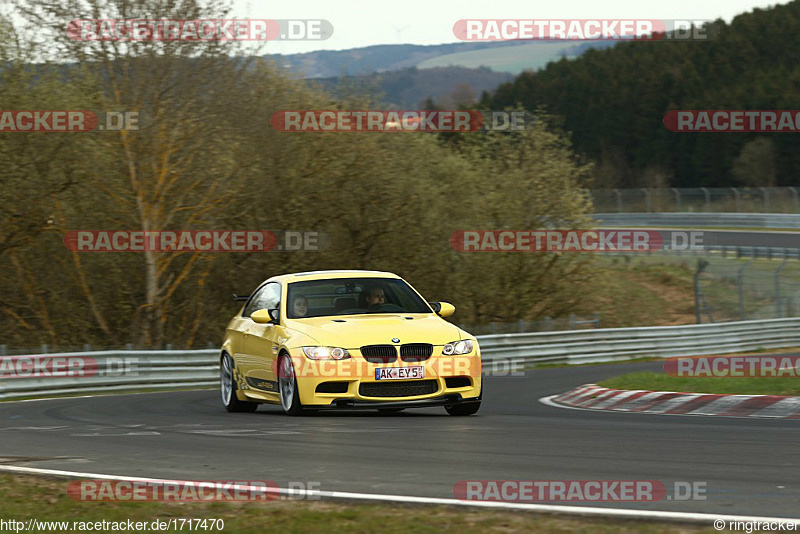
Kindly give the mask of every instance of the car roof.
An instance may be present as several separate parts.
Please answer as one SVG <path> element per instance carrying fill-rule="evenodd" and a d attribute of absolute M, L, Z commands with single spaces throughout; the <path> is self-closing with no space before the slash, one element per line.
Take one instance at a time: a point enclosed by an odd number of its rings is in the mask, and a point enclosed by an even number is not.
<path fill-rule="evenodd" d="M 267 281 L 279 281 L 287 283 L 304 280 L 318 280 L 344 278 L 394 278 L 399 279 L 399 276 L 390 272 L 366 270 L 320 270 L 318 271 L 311 271 L 285 274 L 272 277 Z"/>

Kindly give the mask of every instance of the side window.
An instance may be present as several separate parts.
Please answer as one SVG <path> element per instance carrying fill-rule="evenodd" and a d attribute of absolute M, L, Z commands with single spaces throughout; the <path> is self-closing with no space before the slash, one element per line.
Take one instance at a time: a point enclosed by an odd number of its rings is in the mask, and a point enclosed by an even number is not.
<path fill-rule="evenodd" d="M 278 308 L 280 303 L 281 287 L 279 283 L 274 282 L 266 285 L 259 289 L 247 304 L 242 314 L 243 317 L 249 317 L 255 311 L 262 309 Z"/>

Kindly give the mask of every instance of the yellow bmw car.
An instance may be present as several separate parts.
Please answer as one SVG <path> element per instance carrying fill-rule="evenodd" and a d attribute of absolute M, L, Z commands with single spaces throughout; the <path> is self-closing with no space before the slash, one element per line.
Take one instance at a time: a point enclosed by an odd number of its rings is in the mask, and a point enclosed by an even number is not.
<path fill-rule="evenodd" d="M 403 279 L 392 273 L 372 271 L 317 271 L 276 276 L 265 281 L 251 294 L 227 326 L 220 356 L 221 401 L 229 412 L 255 411 L 259 403 L 280 404 L 285 413 L 292 415 L 324 409 L 375 409 L 392 412 L 407 408 L 441 406 L 451 415 L 473 415 L 480 409 L 482 391 L 480 348 L 474 337 L 443 319 L 453 314 L 455 308 L 446 302 L 428 302 Z"/>

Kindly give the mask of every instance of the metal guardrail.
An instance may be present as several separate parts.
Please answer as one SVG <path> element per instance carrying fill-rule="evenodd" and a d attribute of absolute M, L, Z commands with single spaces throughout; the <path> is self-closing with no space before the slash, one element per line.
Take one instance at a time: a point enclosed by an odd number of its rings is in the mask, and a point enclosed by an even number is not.
<path fill-rule="evenodd" d="M 130 350 L 54 353 L 0 357 L 0 377 L 10 375 L 9 370 L 15 370 L 15 378 L 0 378 L 0 399 L 60 395 L 138 390 L 147 389 L 163 390 L 213 386 L 218 383 L 218 349 L 196 350 L 158 350 L 136 351 Z M 72 376 L 42 376 L 48 373 L 72 374 Z"/>
<path fill-rule="evenodd" d="M 713 227 L 746 228 L 800 229 L 800 215 L 794 214 L 744 213 L 684 213 L 663 212 L 659 213 L 595 213 L 591 217 L 605 226 L 665 227 L 682 227 L 704 228 Z"/>
<path fill-rule="evenodd" d="M 800 347 L 800 317 L 790 318 L 679 326 L 600 329 L 552 333 L 518 334 L 499 336 L 482 336 L 479 340 L 486 369 L 509 369 L 509 363 L 514 367 L 536 363 L 569 364 L 597 363 L 647 357 L 671 357 L 731 353 L 764 349 Z"/>
<path fill-rule="evenodd" d="M 800 229 L 800 215 L 783 214 L 745 213 L 598 213 L 591 215 L 598 226 L 605 227 L 642 228 L 679 228 L 688 230 L 699 229 L 704 233 L 703 245 L 693 245 L 687 249 L 671 250 L 668 245 L 659 250 L 666 253 L 720 253 L 724 256 L 777 259 L 800 259 L 800 232 L 794 233 L 792 229 Z M 702 228 L 760 228 L 764 230 L 702 230 Z"/>
<path fill-rule="evenodd" d="M 800 213 L 800 187 L 735 187 L 713 188 L 644 188 L 622 189 L 595 189 L 587 191 L 596 209 L 602 212 L 628 213 L 633 212 L 698 212 L 747 213 L 755 212 L 768 213 Z"/>
<path fill-rule="evenodd" d="M 490 373 L 504 372 L 537 363 L 574 364 L 619 361 L 643 357 L 666 357 L 729 353 L 766 349 L 800 347 L 800 317 L 791 318 L 681 326 L 624 328 L 478 336 L 485 368 Z M 103 351 L 0 357 L 0 374 L 8 374 L 9 366 L 16 365 L 26 357 L 23 367 L 27 369 L 59 369 L 80 372 L 80 376 L 22 376 L 0 380 L 0 399 L 124 391 L 147 389 L 166 390 L 216 386 L 218 382 L 218 349 L 201 350 L 141 351 Z"/>

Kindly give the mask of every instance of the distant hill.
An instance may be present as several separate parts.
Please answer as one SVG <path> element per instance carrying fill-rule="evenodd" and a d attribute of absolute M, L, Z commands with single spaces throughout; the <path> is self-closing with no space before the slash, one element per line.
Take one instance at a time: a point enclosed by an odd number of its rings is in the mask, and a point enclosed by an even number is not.
<path fill-rule="evenodd" d="M 278 54 L 264 56 L 276 61 L 277 64 L 307 78 L 329 78 L 361 75 L 406 69 L 411 67 L 426 68 L 453 66 L 472 68 L 484 66 L 492 70 L 516 74 L 528 69 L 538 69 L 544 66 L 547 62 L 578 55 L 588 48 L 601 48 L 611 46 L 615 43 L 603 42 L 578 43 L 559 41 L 510 41 L 506 42 L 463 42 L 428 46 L 407 44 L 393 45 L 381 45 L 338 51 L 317 51 L 299 54 L 282 55 Z"/>
<path fill-rule="evenodd" d="M 511 81 L 514 77 L 510 73 L 495 72 L 487 68 L 439 67 L 423 69 L 413 67 L 400 70 L 345 78 L 349 87 L 353 86 L 368 89 L 381 94 L 384 104 L 405 109 L 413 109 L 421 107 L 426 99 L 431 98 L 441 107 L 450 108 L 455 107 L 460 103 L 476 102 L 480 97 L 482 92 L 495 90 L 501 83 Z M 318 79 L 314 81 L 332 94 L 337 95 L 342 77 Z"/>
<path fill-rule="evenodd" d="M 589 48 L 605 48 L 616 44 L 611 42 L 591 42 L 578 45 L 565 45 L 564 41 L 546 42 L 537 42 L 517 43 L 513 46 L 477 49 L 452 53 L 427 59 L 416 65 L 420 69 L 449 66 L 459 66 L 471 68 L 486 66 L 496 71 L 518 74 L 526 70 L 537 70 L 546 66 L 549 62 L 558 60 L 562 58 L 571 58 L 579 55 Z"/>

